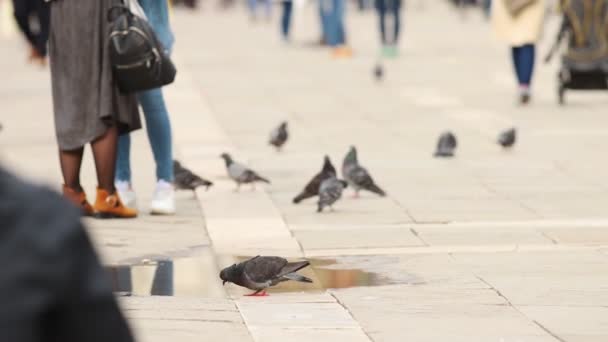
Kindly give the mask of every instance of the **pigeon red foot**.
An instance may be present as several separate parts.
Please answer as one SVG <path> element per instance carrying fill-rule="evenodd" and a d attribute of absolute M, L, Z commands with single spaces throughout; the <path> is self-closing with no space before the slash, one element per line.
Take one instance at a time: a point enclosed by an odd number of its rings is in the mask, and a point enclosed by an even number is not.
<path fill-rule="evenodd" d="M 244 295 L 244 296 L 253 297 L 262 297 L 269 296 L 265 290 L 263 291 L 257 291 L 253 293 Z"/>

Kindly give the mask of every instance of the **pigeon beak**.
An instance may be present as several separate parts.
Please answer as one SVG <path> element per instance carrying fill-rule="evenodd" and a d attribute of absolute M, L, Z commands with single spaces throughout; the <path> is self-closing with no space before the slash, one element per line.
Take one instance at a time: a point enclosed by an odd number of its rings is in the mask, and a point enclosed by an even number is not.
<path fill-rule="evenodd" d="M 224 286 L 225 285 L 227 281 L 225 279 L 222 284 Z"/>

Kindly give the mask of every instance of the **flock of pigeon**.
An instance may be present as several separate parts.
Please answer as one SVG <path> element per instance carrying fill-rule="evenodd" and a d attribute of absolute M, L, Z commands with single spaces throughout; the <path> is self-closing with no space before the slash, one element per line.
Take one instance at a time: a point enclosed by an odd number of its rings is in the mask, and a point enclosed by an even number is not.
<path fill-rule="evenodd" d="M 322 168 L 306 185 L 302 191 L 293 199 L 293 203 L 297 204 L 304 200 L 318 196 L 317 211 L 321 212 L 327 207 L 331 208 L 342 196 L 343 190 L 349 186 L 353 187 L 356 198 L 361 190 L 366 190 L 381 196 L 386 196 L 385 192 L 376 184 L 368 171 L 359 164 L 356 147 L 351 146 L 342 164 L 342 173 L 344 180 L 338 178 L 336 169 L 331 162 L 329 157 L 325 156 Z M 228 282 L 253 290 L 248 296 L 267 296 L 266 289 L 282 282 L 290 280 L 312 284 L 312 280 L 296 272 L 310 265 L 308 261 L 289 262 L 284 258 L 276 256 L 257 256 L 250 259 L 223 269 L 219 275 L 224 284 Z M 221 157 L 225 163 L 228 175 L 236 184 L 238 190 L 242 184 L 250 184 L 254 187 L 257 182 L 269 183 L 271 182 L 246 166 L 236 161 L 227 153 L 223 153 Z M 175 185 L 177 189 L 193 190 L 199 187 L 209 188 L 213 183 L 200 177 L 182 165 L 178 161 L 174 161 Z M 457 147 L 457 140 L 455 135 L 448 131 L 440 135 L 434 157 L 452 157 Z M 283 122 L 270 133 L 270 144 L 280 151 L 289 138 L 287 123 Z M 515 127 L 500 133 L 497 143 L 506 149 L 512 147 L 516 141 L 516 132 Z"/>
<path fill-rule="evenodd" d="M 343 162 L 342 169 L 344 180 L 338 179 L 336 170 L 328 156 L 325 156 L 323 166 L 320 172 L 311 179 L 300 193 L 293 199 L 293 203 L 297 204 L 306 199 L 318 196 L 317 211 L 322 212 L 326 207 L 331 208 L 342 196 L 343 190 L 350 185 L 354 189 L 356 198 L 362 189 L 383 196 L 387 195 L 374 181 L 369 172 L 359 164 L 356 148 L 352 145 Z M 254 189 L 256 183 L 260 182 L 270 184 L 270 181 L 245 165 L 236 161 L 227 153 L 222 153 L 221 157 L 225 163 L 228 176 L 237 184 L 236 192 L 244 184 L 250 184 Z M 174 161 L 175 185 L 177 189 L 193 190 L 199 187 L 209 188 L 213 183 L 200 177 L 185 167 L 178 161 Z M 270 144 L 280 151 L 289 138 L 287 123 L 284 122 L 270 133 Z"/>

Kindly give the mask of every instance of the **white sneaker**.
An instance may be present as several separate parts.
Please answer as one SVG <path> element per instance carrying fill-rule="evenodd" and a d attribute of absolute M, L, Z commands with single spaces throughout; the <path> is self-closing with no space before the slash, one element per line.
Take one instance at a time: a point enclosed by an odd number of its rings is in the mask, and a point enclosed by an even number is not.
<path fill-rule="evenodd" d="M 117 181 L 115 184 L 116 189 L 121 200 L 124 206 L 129 208 L 136 209 L 137 203 L 136 198 L 136 194 L 131 185 L 128 181 Z"/>
<path fill-rule="evenodd" d="M 163 180 L 159 180 L 157 184 L 151 204 L 151 214 L 156 215 L 174 215 L 176 210 L 174 194 L 174 189 L 172 184 Z"/>

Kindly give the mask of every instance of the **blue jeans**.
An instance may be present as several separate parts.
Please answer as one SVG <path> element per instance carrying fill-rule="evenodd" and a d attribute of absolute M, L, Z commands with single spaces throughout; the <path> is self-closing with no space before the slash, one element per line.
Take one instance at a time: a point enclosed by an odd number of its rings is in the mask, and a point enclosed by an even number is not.
<path fill-rule="evenodd" d="M 289 38 L 289 34 L 292 14 L 293 2 L 294 1 L 290 0 L 288 1 L 283 1 L 282 5 L 283 7 L 283 11 L 281 21 L 281 29 L 284 40 Z"/>
<path fill-rule="evenodd" d="M 345 44 L 344 22 L 343 21 L 345 8 L 345 4 L 344 0 L 322 0 L 322 10 L 326 18 L 326 38 L 328 45 L 334 47 Z"/>
<path fill-rule="evenodd" d="M 530 86 L 533 72 L 535 57 L 535 46 L 532 44 L 527 44 L 522 46 L 516 47 L 512 47 L 512 56 L 516 74 L 518 81 L 519 85 Z"/>
<path fill-rule="evenodd" d="M 158 88 L 138 93 L 138 100 L 143 110 L 148 137 L 156 164 L 156 173 L 157 179 L 169 182 L 173 182 L 173 165 L 171 125 L 162 90 Z M 159 39 L 167 50 L 171 50 L 174 41 L 168 21 L 168 8 L 166 0 L 138 0 L 145 12 L 148 19 Z M 131 181 L 130 155 L 131 137 L 127 134 L 119 137 L 116 168 L 116 181 Z"/>

